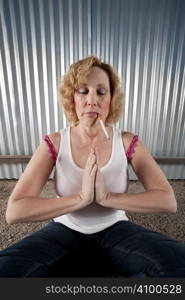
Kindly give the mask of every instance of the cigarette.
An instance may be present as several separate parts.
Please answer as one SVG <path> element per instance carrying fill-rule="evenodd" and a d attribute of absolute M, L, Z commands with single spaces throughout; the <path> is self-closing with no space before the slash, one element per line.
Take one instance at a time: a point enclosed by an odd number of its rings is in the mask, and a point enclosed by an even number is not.
<path fill-rule="evenodd" d="M 102 120 L 100 118 L 99 120 L 100 124 L 103 131 L 107 139 L 111 139 L 110 138 L 104 124 Z"/>

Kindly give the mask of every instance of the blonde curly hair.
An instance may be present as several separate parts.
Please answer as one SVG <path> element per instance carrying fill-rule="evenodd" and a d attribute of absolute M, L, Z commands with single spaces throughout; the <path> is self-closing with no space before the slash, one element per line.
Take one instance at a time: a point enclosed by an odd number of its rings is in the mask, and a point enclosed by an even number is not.
<path fill-rule="evenodd" d="M 123 107 L 123 92 L 121 91 L 121 87 L 120 80 L 117 74 L 112 67 L 112 66 L 103 62 L 98 58 L 94 56 L 89 56 L 72 64 L 69 69 L 69 70 L 64 76 L 61 84 L 59 87 L 59 102 L 62 106 L 67 119 L 71 124 L 77 125 L 79 121 L 76 113 L 74 99 L 74 95 L 75 91 L 84 78 L 86 78 L 90 71 L 92 67 L 98 67 L 104 70 L 107 74 L 109 78 L 111 94 L 111 100 L 109 113 L 106 119 L 106 124 L 111 124 L 116 123 L 119 119 L 122 113 Z"/>

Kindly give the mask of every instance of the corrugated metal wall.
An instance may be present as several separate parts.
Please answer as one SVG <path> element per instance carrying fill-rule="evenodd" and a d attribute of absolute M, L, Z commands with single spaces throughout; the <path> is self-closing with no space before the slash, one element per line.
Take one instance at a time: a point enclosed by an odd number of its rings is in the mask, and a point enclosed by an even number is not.
<path fill-rule="evenodd" d="M 71 63 L 88 55 L 94 54 L 113 65 L 121 77 L 126 96 L 125 114 L 118 125 L 125 130 L 137 133 L 154 156 L 185 156 L 185 104 L 185 1 L 177 0 L 53 0 L 5 0 L 0 2 L 0 147 L 0 155 L 31 155 L 46 133 L 50 133 L 66 126 L 66 120 L 57 103 L 57 87 L 61 78 Z M 0 178 L 19 178 L 25 165 L 21 164 L 9 165 L 4 163 L 0 167 Z M 185 170 L 184 165 L 161 166 L 169 179 L 185 178 Z M 135 175 L 131 171 L 131 179 L 136 179 Z"/>

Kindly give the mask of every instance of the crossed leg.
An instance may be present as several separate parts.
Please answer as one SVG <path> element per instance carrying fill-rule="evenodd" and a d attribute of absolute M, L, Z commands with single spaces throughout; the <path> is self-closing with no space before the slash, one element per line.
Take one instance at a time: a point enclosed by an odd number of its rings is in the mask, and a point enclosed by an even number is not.
<path fill-rule="evenodd" d="M 0 277 L 45 277 L 49 276 L 50 267 L 55 263 L 65 258 L 71 252 L 76 250 L 82 246 L 82 241 L 79 236 L 76 235 L 74 231 L 69 229 L 61 224 L 56 222 L 51 222 L 40 230 L 28 236 L 16 243 L 0 252 Z"/>
<path fill-rule="evenodd" d="M 122 276 L 126 274 L 126 277 L 181 277 L 185 278 L 185 243 L 181 242 L 157 232 L 152 231 L 129 221 L 119 221 L 109 228 L 111 229 L 105 231 L 101 238 L 98 242 L 101 248 L 104 253 Z"/>

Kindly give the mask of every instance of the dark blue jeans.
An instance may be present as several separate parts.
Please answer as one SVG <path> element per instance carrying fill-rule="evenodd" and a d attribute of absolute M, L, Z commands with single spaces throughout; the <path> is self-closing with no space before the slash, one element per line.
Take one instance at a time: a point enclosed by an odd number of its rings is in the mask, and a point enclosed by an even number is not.
<path fill-rule="evenodd" d="M 185 278 L 185 243 L 176 240 L 156 232 L 152 231 L 128 221 L 119 221 L 113 225 L 99 232 L 91 234 L 84 234 L 71 229 L 57 222 L 51 222 L 40 230 L 23 239 L 15 244 L 5 249 L 0 252 L 0 277 L 46 277 L 52 265 L 64 261 L 69 254 L 77 250 L 82 248 L 86 245 L 96 245 L 112 265 L 114 265 L 121 277 L 181 277 Z M 61 278 L 62 276 L 62 268 L 61 270 Z"/>

